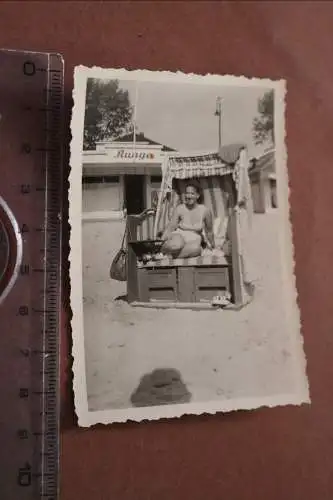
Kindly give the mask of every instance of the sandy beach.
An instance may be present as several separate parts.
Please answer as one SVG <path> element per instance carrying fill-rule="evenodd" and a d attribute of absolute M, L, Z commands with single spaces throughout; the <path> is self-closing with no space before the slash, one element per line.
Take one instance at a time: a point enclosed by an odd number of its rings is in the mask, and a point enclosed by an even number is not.
<path fill-rule="evenodd" d="M 193 402 L 202 402 L 229 398 L 260 397 L 291 392 L 295 381 L 286 325 L 286 317 L 281 292 L 281 280 L 277 213 L 272 212 L 264 215 L 254 215 L 251 245 L 258 277 L 255 300 L 241 311 L 205 311 L 161 310 L 133 308 L 124 302 L 113 299 L 126 293 L 126 284 L 113 281 L 109 278 L 109 267 L 118 248 L 122 232 L 121 224 L 114 222 L 83 222 L 83 273 L 84 319 L 87 385 L 89 409 L 94 411 L 99 410 L 131 407 L 130 397 L 136 389 L 142 376 L 158 368 L 178 370 Z"/>

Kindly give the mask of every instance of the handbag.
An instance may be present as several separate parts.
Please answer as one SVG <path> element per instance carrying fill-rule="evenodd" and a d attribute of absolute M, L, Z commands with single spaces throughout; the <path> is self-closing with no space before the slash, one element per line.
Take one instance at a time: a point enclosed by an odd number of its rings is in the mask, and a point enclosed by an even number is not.
<path fill-rule="evenodd" d="M 127 234 L 127 223 L 126 226 L 120 250 L 118 251 L 113 260 L 110 269 L 110 278 L 117 281 L 127 281 L 127 251 L 125 243 L 125 239 Z"/>

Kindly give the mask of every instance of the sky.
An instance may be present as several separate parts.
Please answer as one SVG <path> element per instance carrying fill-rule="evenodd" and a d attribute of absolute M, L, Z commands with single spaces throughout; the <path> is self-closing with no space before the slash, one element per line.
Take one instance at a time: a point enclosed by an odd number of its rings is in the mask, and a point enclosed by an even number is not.
<path fill-rule="evenodd" d="M 131 103 L 136 103 L 136 125 L 138 131 L 144 133 L 146 137 L 177 150 L 186 152 L 205 151 L 218 151 L 218 117 L 214 115 L 216 108 L 216 97 L 222 97 L 222 144 L 239 143 L 246 143 L 251 157 L 260 154 L 267 145 L 259 147 L 255 146 L 252 134 L 252 122 L 257 113 L 258 100 L 268 89 L 261 87 L 220 86 L 191 83 L 158 82 L 121 80 L 119 85 L 121 89 L 128 90 Z"/>

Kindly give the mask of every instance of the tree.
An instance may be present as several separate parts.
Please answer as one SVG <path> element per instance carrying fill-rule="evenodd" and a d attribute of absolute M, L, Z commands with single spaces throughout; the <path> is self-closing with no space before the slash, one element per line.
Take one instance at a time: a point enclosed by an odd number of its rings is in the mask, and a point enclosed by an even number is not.
<path fill-rule="evenodd" d="M 270 90 L 263 95 L 263 97 L 258 100 L 258 110 L 259 116 L 255 117 L 253 121 L 253 132 L 254 140 L 256 144 L 262 144 L 267 141 L 271 142 L 272 146 L 274 143 L 274 90 Z"/>
<path fill-rule="evenodd" d="M 87 84 L 85 110 L 84 137 L 83 149 L 88 150 L 95 149 L 97 141 L 108 139 L 114 139 L 120 135 L 128 133 L 131 128 L 131 122 L 133 110 L 129 98 L 128 92 L 119 88 L 119 82 L 116 80 L 104 80 L 89 78 Z"/>

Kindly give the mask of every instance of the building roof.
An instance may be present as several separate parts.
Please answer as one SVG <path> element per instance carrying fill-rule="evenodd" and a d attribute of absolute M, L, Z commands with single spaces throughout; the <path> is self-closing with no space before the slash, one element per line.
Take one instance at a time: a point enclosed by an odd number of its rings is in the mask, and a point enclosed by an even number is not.
<path fill-rule="evenodd" d="M 150 145 L 155 145 L 162 146 L 162 151 L 176 151 L 176 150 L 165 145 L 163 145 L 146 137 L 143 133 L 140 132 L 135 134 L 135 141 L 137 143 L 147 143 Z M 133 142 L 134 138 L 134 134 L 130 133 L 113 140 L 112 142 Z"/>
<path fill-rule="evenodd" d="M 274 149 L 266 152 L 260 156 L 251 160 L 251 165 L 249 171 L 251 174 L 257 172 L 265 170 L 271 169 L 275 172 L 275 151 Z"/>

